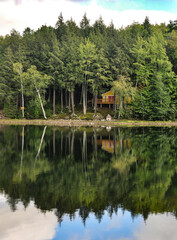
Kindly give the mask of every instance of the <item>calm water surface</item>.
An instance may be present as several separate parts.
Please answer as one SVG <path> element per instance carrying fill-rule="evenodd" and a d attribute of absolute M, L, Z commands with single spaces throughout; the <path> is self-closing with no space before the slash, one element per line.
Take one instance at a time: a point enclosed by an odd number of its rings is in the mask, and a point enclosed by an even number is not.
<path fill-rule="evenodd" d="M 177 128 L 68 128 L 55 128 L 40 126 L 0 126 L 0 240 L 32 240 L 56 239 L 87 240 L 97 239 L 110 240 L 148 239 L 165 240 L 176 239 L 177 231 Z"/>

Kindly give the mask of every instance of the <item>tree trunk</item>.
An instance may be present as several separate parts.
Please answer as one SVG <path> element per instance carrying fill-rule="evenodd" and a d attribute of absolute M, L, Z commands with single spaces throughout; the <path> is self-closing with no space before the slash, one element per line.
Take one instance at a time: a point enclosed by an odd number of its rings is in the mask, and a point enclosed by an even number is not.
<path fill-rule="evenodd" d="M 86 82 L 85 92 L 86 90 L 85 95 L 86 101 L 85 99 L 86 107 L 86 112 L 87 110 L 87 87 L 88 87 Z"/>
<path fill-rule="evenodd" d="M 68 111 L 71 112 L 71 92 L 69 90 L 69 95 L 68 98 L 69 98 L 68 101 L 69 99 L 68 104 Z"/>
<path fill-rule="evenodd" d="M 86 89 L 85 83 L 83 83 L 83 113 L 85 116 L 86 112 L 86 95 L 85 97 L 86 92 L 85 87 Z"/>
<path fill-rule="evenodd" d="M 67 90 L 65 90 L 65 106 L 67 107 L 68 104 L 67 99 Z"/>
<path fill-rule="evenodd" d="M 97 93 L 95 91 L 94 102 L 94 117 L 96 117 L 97 113 Z"/>
<path fill-rule="evenodd" d="M 16 104 L 17 109 L 17 113 L 18 113 L 19 107 L 19 103 L 18 105 L 19 99 L 18 93 L 17 95 L 17 103 L 16 101 L 17 106 Z"/>
<path fill-rule="evenodd" d="M 114 95 L 114 118 L 118 117 L 117 116 L 117 101 L 115 93 Z"/>
<path fill-rule="evenodd" d="M 61 113 L 63 113 L 63 89 L 61 87 Z"/>
<path fill-rule="evenodd" d="M 56 96 L 56 92 L 55 85 L 54 83 L 53 92 L 53 115 L 55 115 L 55 106 Z"/>
<path fill-rule="evenodd" d="M 23 86 L 22 80 L 21 78 L 21 83 L 22 97 L 22 116 L 24 119 L 24 99 Z"/>
<path fill-rule="evenodd" d="M 123 105 L 123 100 L 121 96 L 120 99 L 119 112 L 118 119 L 120 119 L 122 113 Z"/>
<path fill-rule="evenodd" d="M 47 119 L 43 105 L 40 94 L 39 90 L 38 90 L 36 86 L 36 91 L 37 91 L 40 102 L 43 113 L 45 119 Z"/>
<path fill-rule="evenodd" d="M 74 104 L 74 90 L 72 90 L 71 93 L 71 100 L 72 110 L 72 114 L 75 115 Z"/>

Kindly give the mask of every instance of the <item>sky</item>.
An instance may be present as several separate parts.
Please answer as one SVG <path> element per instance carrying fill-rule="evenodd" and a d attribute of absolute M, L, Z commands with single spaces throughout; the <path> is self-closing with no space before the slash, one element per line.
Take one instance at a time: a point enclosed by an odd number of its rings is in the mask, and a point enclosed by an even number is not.
<path fill-rule="evenodd" d="M 118 28 L 125 27 L 135 22 L 142 23 L 147 15 L 148 16 L 152 24 L 156 24 L 164 23 L 168 24 L 170 20 L 177 20 L 177 0 L 0 0 L 0 35 L 3 36 L 10 34 L 10 30 L 14 29 L 22 33 L 26 27 L 30 27 L 32 30 L 36 30 L 43 25 L 52 26 L 54 27 L 61 12 L 62 12 L 65 22 L 71 18 L 79 25 L 80 22 L 84 14 L 86 13 L 92 25 L 101 15 L 105 24 L 109 25 L 112 20 L 115 27 Z"/>

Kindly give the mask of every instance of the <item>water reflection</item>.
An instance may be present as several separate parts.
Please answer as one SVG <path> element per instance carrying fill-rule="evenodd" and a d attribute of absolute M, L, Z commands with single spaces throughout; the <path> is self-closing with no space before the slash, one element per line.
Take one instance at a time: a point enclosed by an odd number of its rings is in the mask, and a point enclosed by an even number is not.
<path fill-rule="evenodd" d="M 26 209 L 31 208 L 31 200 L 41 212 L 48 214 L 50 210 L 52 215 L 59 222 L 58 231 L 60 234 L 71 224 L 70 219 L 73 227 L 79 221 L 79 228 L 84 232 L 88 230 L 89 224 L 96 226 L 95 220 L 102 230 L 103 239 L 107 239 L 106 234 L 103 234 L 105 228 L 104 223 L 111 224 L 113 219 L 124 221 L 126 214 L 128 214 L 128 221 L 132 227 L 130 235 L 123 234 L 118 238 L 142 239 L 142 234 L 148 234 L 147 230 L 155 235 L 155 229 L 160 233 L 158 226 L 153 223 L 151 227 L 151 222 L 156 221 L 164 223 L 169 218 L 168 222 L 176 223 L 177 209 L 177 204 L 176 200 L 177 194 L 177 128 L 113 128 L 108 131 L 103 128 L 57 128 L 26 126 L 11 127 L 0 127 L 0 191 L 7 196 L 9 205 L 15 215 L 18 211 L 19 202 Z M 74 232 L 75 226 L 72 231 L 67 233 L 68 238 L 60 238 L 63 239 L 69 239 Z M 123 225 L 114 233 L 115 238 L 122 230 Z M 172 216 L 158 215 L 167 212 L 172 214 Z M 120 208 L 125 214 L 120 214 Z M 147 226 L 143 225 L 145 220 Z M 133 224 L 138 222 L 138 226 Z M 43 237 L 37 239 L 47 239 Z M 111 229 L 109 233 L 111 237 Z"/>
<path fill-rule="evenodd" d="M 0 232 L 1 240 L 19 240 L 23 239 L 28 240 L 35 239 L 33 240 L 46 239 L 53 239 L 53 238 L 55 234 L 55 230 L 57 227 L 57 220 L 53 212 L 46 212 L 45 214 L 41 212 L 34 206 L 34 202 L 31 201 L 29 205 L 26 209 L 24 208 L 23 204 L 19 203 L 16 206 L 16 211 L 14 212 L 11 211 L 8 204 L 8 201 L 4 195 L 0 195 Z"/>

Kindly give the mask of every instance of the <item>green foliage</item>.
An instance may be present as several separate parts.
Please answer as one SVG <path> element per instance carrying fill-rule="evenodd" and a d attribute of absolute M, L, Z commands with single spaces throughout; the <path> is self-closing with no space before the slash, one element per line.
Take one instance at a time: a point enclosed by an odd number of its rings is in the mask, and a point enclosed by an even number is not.
<path fill-rule="evenodd" d="M 18 118 L 18 114 L 16 106 L 13 102 L 11 103 L 5 103 L 3 107 L 3 113 L 5 117 L 12 118 Z M 19 114 L 19 117 L 21 117 L 21 114 Z"/>
<path fill-rule="evenodd" d="M 143 104 L 143 115 L 152 120 L 160 119 L 162 120 L 169 119 L 171 115 L 174 115 L 173 109 L 169 106 L 172 104 L 172 92 L 176 92 L 176 84 L 174 72 L 172 70 L 172 65 L 167 56 L 165 47 L 166 43 L 161 33 L 157 33 L 149 37 L 147 41 L 139 37 L 138 40 L 131 52 L 132 52 L 136 60 L 134 64 L 136 77 L 136 85 L 139 89 L 140 93 L 139 101 L 144 101 L 139 105 L 142 106 Z"/>
<path fill-rule="evenodd" d="M 133 99 L 135 95 L 137 90 L 136 88 L 132 86 L 132 83 L 129 78 L 125 76 L 119 75 L 117 81 L 114 81 L 112 84 L 112 89 L 114 93 L 115 99 L 115 111 L 116 113 L 117 103 L 118 102 L 119 102 L 119 106 L 118 109 L 119 113 L 118 114 L 118 118 L 122 117 L 126 117 L 125 110 L 125 109 L 129 110 L 126 108 L 126 104 L 127 100 L 129 102 Z M 116 114 L 115 113 L 115 118 L 116 118 Z M 130 112 L 129 117 L 131 114 Z M 124 105 L 123 103 L 124 101 Z"/>
<path fill-rule="evenodd" d="M 42 116 L 42 112 L 39 100 L 36 96 L 34 99 L 29 100 L 27 104 L 26 103 L 25 112 L 25 117 L 28 119 L 38 119 L 42 118 L 43 114 Z"/>
<path fill-rule="evenodd" d="M 111 89 L 112 85 L 112 81 L 117 81 L 117 76 L 128 76 L 130 85 L 137 88 L 136 98 L 131 100 L 131 105 L 124 105 L 120 107 L 119 111 L 123 117 L 155 120 L 176 119 L 177 115 L 176 107 L 177 103 L 177 96 L 176 92 L 177 84 L 176 78 L 177 70 L 177 44 L 176 21 L 171 21 L 167 27 L 165 24 L 157 25 L 152 25 L 147 16 L 142 24 L 134 23 L 126 28 L 116 29 L 111 21 L 110 26 L 106 26 L 101 16 L 92 26 L 85 13 L 82 17 L 79 28 L 72 18 L 65 22 L 61 13 L 58 18 L 55 28 L 46 26 L 41 26 L 36 32 L 27 27 L 21 36 L 17 31 L 13 29 L 10 34 L 0 38 L 0 108 L 4 108 L 4 104 L 12 103 L 15 107 L 18 118 L 23 99 L 22 95 L 24 94 L 25 106 L 31 111 L 37 103 L 36 96 L 39 90 L 42 102 L 48 102 L 53 110 L 53 114 L 61 112 L 65 109 L 72 110 L 74 116 L 74 109 L 78 104 L 82 102 L 83 112 L 85 113 L 93 96 L 95 100 L 94 106 L 95 116 L 97 111 L 96 100 L 99 95 Z M 21 64 L 23 73 L 12 67 Z M 40 116 L 40 114 L 33 110 L 32 116 Z M 47 108 L 47 116 L 51 116 L 51 109 Z M 119 90 L 119 98 L 125 98 Z M 57 105 L 62 107 L 57 109 Z"/>

